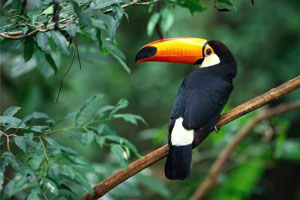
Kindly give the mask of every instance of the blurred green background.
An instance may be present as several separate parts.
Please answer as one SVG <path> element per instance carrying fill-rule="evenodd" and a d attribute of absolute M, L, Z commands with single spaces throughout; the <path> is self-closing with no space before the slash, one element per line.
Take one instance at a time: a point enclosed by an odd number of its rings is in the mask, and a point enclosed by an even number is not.
<path fill-rule="evenodd" d="M 80 71 L 77 60 L 65 79 L 58 103 L 54 102 L 59 88 L 59 81 L 71 61 L 71 57 L 61 57 L 58 75 L 41 64 L 32 68 L 18 64 L 17 58 L 22 55 L 19 42 L 1 45 L 1 114 L 8 106 L 17 105 L 23 107 L 19 115 L 24 115 L 35 110 L 43 112 L 56 119 L 61 119 L 68 113 L 76 109 L 88 98 L 96 93 L 106 94 L 105 103 L 115 103 L 121 98 L 126 98 L 130 103 L 126 111 L 143 116 L 148 124 L 136 126 L 121 122 L 111 122 L 111 126 L 121 135 L 134 143 L 143 155 L 167 142 L 167 132 L 168 116 L 174 99 L 182 81 L 187 74 L 196 69 L 194 66 L 164 63 L 145 63 L 137 65 L 134 62 L 135 55 L 140 47 L 149 42 L 160 39 L 155 31 L 152 37 L 147 37 L 147 25 L 149 18 L 148 7 L 136 5 L 126 9 L 129 16 L 129 22 L 124 17 L 115 37 L 119 47 L 126 55 L 127 63 L 131 70 L 131 74 L 127 73 L 111 55 L 103 56 L 94 43 L 79 37 L 79 50 L 83 68 Z M 187 36 L 221 40 L 226 44 L 235 56 L 238 64 L 238 74 L 234 81 L 234 89 L 226 109 L 236 106 L 300 74 L 300 3 L 296 0 L 283 1 L 275 0 L 255 1 L 254 7 L 247 1 L 234 1 L 235 10 L 230 12 L 219 12 L 213 9 L 213 1 L 203 1 L 208 7 L 207 11 L 191 15 L 188 10 L 180 7 L 171 10 L 174 16 L 174 23 L 164 37 L 176 37 Z M 218 180 L 220 184 L 210 192 L 206 199 L 300 199 L 300 110 L 277 117 L 260 124 L 236 151 Z M 138 193 L 129 192 L 127 199 L 188 199 L 205 177 L 211 165 L 222 149 L 254 114 L 250 114 L 222 128 L 219 134 L 214 133 L 193 152 L 192 177 L 184 181 L 170 181 L 164 178 L 163 166 L 165 161 L 160 161 L 144 173 L 152 173 L 155 178 L 164 184 L 169 191 L 163 195 L 153 193 L 143 186 Z M 107 158 L 107 151 L 99 148 L 95 145 L 85 146 L 75 145 L 80 152 L 92 162 L 101 162 Z M 299 89 L 269 106 L 300 99 Z M 274 135 L 267 143 L 261 139 L 269 128 L 273 130 Z M 115 188 L 126 192 L 125 185 Z M 60 141 L 71 144 L 62 135 Z M 114 199 L 123 199 L 115 193 Z"/>

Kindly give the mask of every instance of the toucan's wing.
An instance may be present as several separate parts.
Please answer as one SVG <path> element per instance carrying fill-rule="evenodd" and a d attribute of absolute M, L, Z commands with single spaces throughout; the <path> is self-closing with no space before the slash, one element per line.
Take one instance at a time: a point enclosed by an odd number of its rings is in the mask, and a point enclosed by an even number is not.
<path fill-rule="evenodd" d="M 196 87 L 188 92 L 188 96 L 185 103 L 185 107 L 183 117 L 184 119 L 183 124 L 185 128 L 192 129 L 198 129 L 206 125 L 213 119 L 217 116 L 219 116 L 224 106 L 225 105 L 232 90 L 232 83 L 227 81 L 219 80 L 217 81 L 210 82 L 206 84 L 202 84 L 201 87 Z"/>
<path fill-rule="evenodd" d="M 209 82 L 209 79 L 206 79 L 205 83 L 199 83 L 194 85 L 190 84 L 189 79 L 185 79 L 182 84 L 179 90 L 178 94 L 174 103 L 172 109 L 170 116 L 169 127 L 169 138 L 176 120 L 180 117 L 184 118 L 183 125 L 186 129 L 192 130 L 191 129 L 197 130 L 202 128 L 204 130 L 199 134 L 208 134 L 207 131 L 213 127 L 221 112 L 232 90 L 232 83 L 226 81 L 220 80 Z"/>
<path fill-rule="evenodd" d="M 216 103 L 206 94 L 205 94 L 203 90 L 195 89 L 191 91 L 190 90 L 190 94 L 186 102 L 184 111 L 183 116 L 184 121 L 183 122 L 183 126 L 187 129 L 191 130 L 192 129 L 196 130 L 204 126 L 209 123 L 210 120 L 219 115 L 224 105 L 225 104 L 220 104 Z"/>

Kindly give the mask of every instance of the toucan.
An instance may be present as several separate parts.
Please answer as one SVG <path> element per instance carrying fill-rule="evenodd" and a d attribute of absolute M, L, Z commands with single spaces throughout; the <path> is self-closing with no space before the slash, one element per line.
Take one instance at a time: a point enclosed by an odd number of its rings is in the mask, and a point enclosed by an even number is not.
<path fill-rule="evenodd" d="M 212 131 L 217 129 L 216 124 L 220 116 L 220 114 L 230 95 L 233 89 L 233 85 L 232 81 L 237 72 L 237 65 L 234 57 L 230 51 L 221 41 L 187 37 L 172 38 L 155 41 L 144 46 L 139 50 L 136 56 L 136 63 L 159 61 L 162 62 L 167 62 L 191 64 L 199 66 L 199 68 L 188 75 L 183 81 L 173 104 L 169 119 L 169 132 L 168 136 L 169 152 L 165 166 L 165 174 L 166 178 L 171 179 L 183 180 L 190 176 L 190 170 L 192 155 L 192 149 L 199 145 Z"/>

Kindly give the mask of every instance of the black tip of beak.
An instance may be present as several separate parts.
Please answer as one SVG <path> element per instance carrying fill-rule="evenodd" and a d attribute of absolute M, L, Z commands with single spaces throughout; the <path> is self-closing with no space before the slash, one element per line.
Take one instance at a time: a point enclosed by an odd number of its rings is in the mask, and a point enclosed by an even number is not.
<path fill-rule="evenodd" d="M 137 62 L 142 59 L 150 57 L 155 55 L 157 51 L 157 48 L 156 47 L 148 46 L 149 47 L 145 47 L 140 50 L 137 54 L 135 60 L 135 62 Z"/>

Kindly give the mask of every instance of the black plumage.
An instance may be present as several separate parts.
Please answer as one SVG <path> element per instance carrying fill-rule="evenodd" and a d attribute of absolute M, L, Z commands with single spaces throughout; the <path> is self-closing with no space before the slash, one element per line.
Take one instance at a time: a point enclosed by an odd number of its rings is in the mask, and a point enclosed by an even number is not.
<path fill-rule="evenodd" d="M 225 45 L 218 41 L 209 41 L 208 43 L 213 49 L 216 54 L 220 59 L 220 63 L 212 66 L 197 69 L 188 75 L 184 80 L 180 88 L 172 108 L 169 121 L 169 142 L 170 152 L 168 156 L 165 168 L 166 177 L 170 179 L 184 179 L 188 177 L 190 173 L 191 150 L 202 142 L 214 128 L 215 125 L 219 118 L 221 112 L 228 99 L 233 87 L 232 80 L 235 76 L 237 72 L 236 62 L 233 56 Z M 188 130 L 194 130 L 194 139 L 192 144 L 192 148 L 181 146 L 173 146 L 171 143 L 171 135 L 176 120 L 181 117 L 183 118 L 183 127 Z M 185 149 L 184 152 L 175 154 L 174 152 L 178 152 L 178 147 Z"/>

